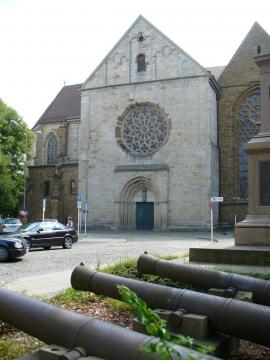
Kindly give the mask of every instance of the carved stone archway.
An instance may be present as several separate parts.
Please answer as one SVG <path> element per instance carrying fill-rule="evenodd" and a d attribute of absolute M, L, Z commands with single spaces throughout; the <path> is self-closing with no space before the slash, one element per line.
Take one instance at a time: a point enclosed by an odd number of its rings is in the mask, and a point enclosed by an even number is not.
<path fill-rule="evenodd" d="M 141 192 L 144 197 L 147 191 L 150 195 L 154 203 L 154 229 L 160 229 L 162 224 L 161 193 L 159 188 L 151 179 L 144 177 L 138 176 L 129 181 L 123 188 L 120 194 L 119 211 L 120 221 L 119 221 L 121 229 L 126 230 L 136 230 L 136 196 Z M 145 201 L 146 199 L 142 200 Z"/>

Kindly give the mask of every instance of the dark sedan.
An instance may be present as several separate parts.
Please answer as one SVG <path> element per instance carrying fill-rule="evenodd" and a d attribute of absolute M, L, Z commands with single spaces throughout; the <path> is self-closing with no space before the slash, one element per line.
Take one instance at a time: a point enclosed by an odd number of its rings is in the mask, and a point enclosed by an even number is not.
<path fill-rule="evenodd" d="M 13 238 L 9 239 L 8 236 L 0 236 L 0 262 L 9 259 L 23 256 L 28 250 L 27 244 L 25 240 L 23 239 Z"/>
<path fill-rule="evenodd" d="M 19 232 L 9 235 L 10 238 L 19 239 L 23 239 L 26 241 L 28 249 L 35 248 L 43 248 L 48 251 L 52 246 L 61 246 L 65 249 L 69 249 L 72 248 L 73 243 L 77 241 L 78 239 L 77 233 L 75 229 L 69 228 L 62 224 L 57 222 L 51 222 L 47 221 L 45 222 L 38 222 L 25 225 L 20 228 Z"/>

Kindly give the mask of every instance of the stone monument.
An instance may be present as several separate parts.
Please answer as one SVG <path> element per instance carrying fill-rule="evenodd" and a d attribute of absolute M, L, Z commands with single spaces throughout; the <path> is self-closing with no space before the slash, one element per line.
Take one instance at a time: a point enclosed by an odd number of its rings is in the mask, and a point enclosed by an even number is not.
<path fill-rule="evenodd" d="M 235 245 L 239 245 L 270 246 L 270 54 L 266 54 L 255 57 L 255 64 L 259 67 L 261 76 L 261 129 L 259 133 L 246 144 L 244 148 L 248 155 L 248 180 L 249 202 L 249 212 L 244 221 L 236 224 L 235 239 Z"/>

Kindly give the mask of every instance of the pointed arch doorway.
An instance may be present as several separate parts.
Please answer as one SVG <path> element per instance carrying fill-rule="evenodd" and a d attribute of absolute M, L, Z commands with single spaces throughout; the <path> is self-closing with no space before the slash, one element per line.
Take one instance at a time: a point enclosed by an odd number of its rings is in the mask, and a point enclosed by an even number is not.
<path fill-rule="evenodd" d="M 129 181 L 123 188 L 120 195 L 120 205 L 119 209 L 120 221 L 120 227 L 125 230 L 151 230 L 159 228 L 161 220 L 160 201 L 161 195 L 158 187 L 151 179 L 144 177 L 136 177 Z"/>

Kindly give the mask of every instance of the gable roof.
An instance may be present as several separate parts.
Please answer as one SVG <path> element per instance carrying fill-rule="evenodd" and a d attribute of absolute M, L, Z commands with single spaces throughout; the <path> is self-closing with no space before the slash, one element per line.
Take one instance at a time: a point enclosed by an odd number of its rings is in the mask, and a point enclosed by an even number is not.
<path fill-rule="evenodd" d="M 75 84 L 77 85 L 64 86 L 56 96 L 55 98 L 42 115 L 34 126 L 35 127 L 38 125 L 47 123 L 58 122 L 65 120 L 68 118 L 76 117 L 80 117 L 80 110 L 81 106 L 80 99 L 80 91 L 82 84 Z"/>
<path fill-rule="evenodd" d="M 270 37 L 268 33 L 262 28 L 258 22 L 255 22 L 236 51 L 229 62 L 225 69 L 220 76 L 219 81 L 223 87 L 226 86 L 232 86 L 240 84 L 244 84 L 256 81 L 259 81 L 259 69 L 255 63 L 254 57 L 258 55 L 257 50 L 259 46 L 260 48 L 261 54 L 270 53 Z M 241 71 L 239 70 L 241 67 Z"/>
<path fill-rule="evenodd" d="M 142 20 L 143 21 L 152 28 L 163 37 L 170 43 L 179 50 L 187 57 L 198 66 L 201 70 L 207 74 L 208 73 L 206 69 L 194 59 L 175 43 L 149 21 L 143 16 L 139 15 L 137 18 L 124 34 L 121 37 L 109 52 L 103 59 L 101 62 L 84 82 L 82 85 L 82 89 L 83 91 L 85 89 L 85 85 L 89 82 L 96 73 L 113 53 L 119 45 L 132 29 L 136 26 L 138 22 Z"/>

